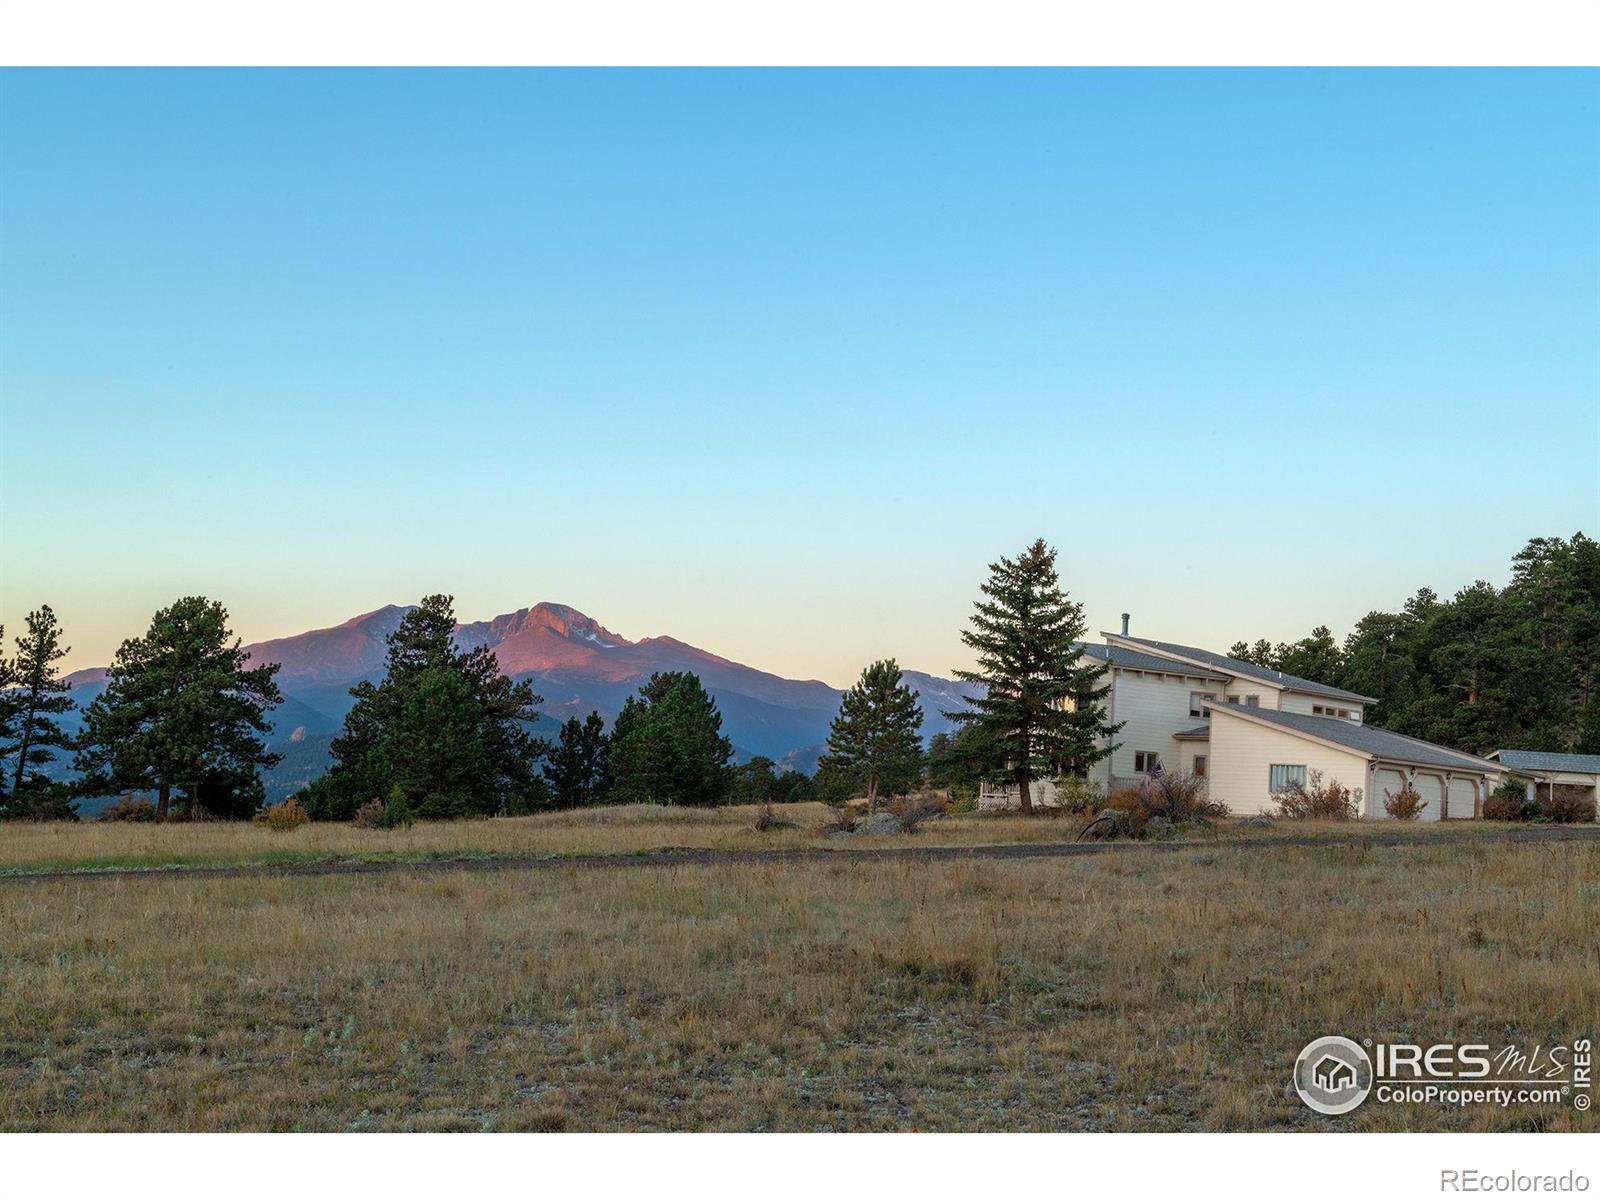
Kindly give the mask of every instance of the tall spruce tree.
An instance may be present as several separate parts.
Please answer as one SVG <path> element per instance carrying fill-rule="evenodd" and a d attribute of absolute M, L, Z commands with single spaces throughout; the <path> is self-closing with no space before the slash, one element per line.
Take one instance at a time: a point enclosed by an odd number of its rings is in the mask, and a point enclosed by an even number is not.
<path fill-rule="evenodd" d="M 924 759 L 920 736 L 923 717 L 915 692 L 902 683 L 901 669 L 893 658 L 872 663 L 864 668 L 858 682 L 845 692 L 828 736 L 828 766 L 866 789 L 869 813 L 876 813 L 880 793 L 892 796 L 904 793 L 919 780 Z"/>
<path fill-rule="evenodd" d="M 262 790 L 258 770 L 276 764 L 282 756 L 268 751 L 263 736 L 272 730 L 265 712 L 283 701 L 274 677 L 280 666 L 274 662 L 253 667 L 228 627 L 228 611 L 219 603 L 192 595 L 156 613 L 145 636 L 123 642 L 117 653 L 104 692 L 84 710 L 85 724 L 75 765 L 81 773 L 80 792 L 91 796 L 123 791 L 155 791 L 158 821 L 168 818 L 173 792 L 182 790 L 186 816 L 192 817 L 198 801 L 216 815 L 246 815 L 260 804 Z"/>
<path fill-rule="evenodd" d="M 60 644 L 61 630 L 58 620 L 48 604 L 26 615 L 27 635 L 16 639 L 17 655 L 8 665 L 12 691 L 6 704 L 15 714 L 0 746 L 0 761 L 7 768 L 9 788 L 0 784 L 0 810 L 12 817 L 32 819 L 76 819 L 76 806 L 65 783 L 51 778 L 42 771 L 75 743 L 57 719 L 76 708 L 57 665 L 70 651 Z"/>
<path fill-rule="evenodd" d="M 629 697 L 614 724 L 607 755 L 606 788 L 610 802 L 703 805 L 724 803 L 730 790 L 732 743 L 721 733 L 722 719 L 715 702 L 694 673 L 673 671 L 655 673 L 635 697 Z"/>
<path fill-rule="evenodd" d="M 522 813 L 545 805 L 550 793 L 537 767 L 548 746 L 532 732 L 541 699 L 526 681 L 516 683 L 503 674 L 491 648 L 481 646 L 464 652 L 456 649 L 453 597 L 436 593 L 408 612 L 387 641 L 386 675 L 379 683 L 363 682 L 351 690 L 355 703 L 330 746 L 334 766 L 302 792 L 302 803 L 317 819 L 348 819 L 364 802 L 402 797 L 409 812 L 430 819 Z"/>
<path fill-rule="evenodd" d="M 595 803 L 599 797 L 608 743 L 603 721 L 598 712 L 591 712 L 582 722 L 575 716 L 564 723 L 544 767 L 544 775 L 551 788 L 555 805 L 560 808 L 582 807 Z"/>
<path fill-rule="evenodd" d="M 1112 752 L 1111 736 L 1121 727 L 1108 724 L 1104 701 L 1111 688 L 1103 680 L 1106 668 L 1083 659 L 1081 646 L 1085 628 L 1081 604 L 1070 600 L 1060 587 L 1055 564 L 1056 554 L 1041 538 L 1014 559 L 1004 558 L 990 565 L 991 578 L 982 585 L 970 628 L 961 634 L 963 642 L 976 653 L 978 670 L 955 670 L 958 680 L 983 687 L 981 694 L 967 697 L 969 709 L 945 714 L 956 723 L 978 730 L 995 757 L 1004 758 L 1011 779 L 1018 785 L 1022 812 L 1032 814 L 1031 784 L 1037 779 L 1080 773 Z"/>

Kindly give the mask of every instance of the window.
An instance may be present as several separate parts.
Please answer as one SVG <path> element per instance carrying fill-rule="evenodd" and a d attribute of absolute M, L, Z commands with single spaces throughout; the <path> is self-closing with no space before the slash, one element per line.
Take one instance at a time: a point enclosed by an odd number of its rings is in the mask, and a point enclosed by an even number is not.
<path fill-rule="evenodd" d="M 1227 703 L 1237 706 L 1240 704 L 1240 697 L 1236 696 L 1227 696 Z"/>
<path fill-rule="evenodd" d="M 1271 764 L 1269 771 L 1269 792 L 1276 793 L 1290 786 L 1304 786 L 1306 781 L 1306 767 L 1302 765 Z"/>
<path fill-rule="evenodd" d="M 1200 717 L 1206 715 L 1205 706 L 1207 702 L 1215 702 L 1217 698 L 1215 693 L 1205 692 L 1190 692 L 1189 715 L 1193 717 Z"/>
<path fill-rule="evenodd" d="M 1158 752 L 1148 751 L 1138 751 L 1135 755 L 1135 768 L 1137 773 L 1152 775 L 1159 774 L 1161 770 L 1160 756 Z"/>
<path fill-rule="evenodd" d="M 1260 706 L 1260 698 L 1259 694 L 1250 694 L 1245 697 L 1246 706 L 1256 708 Z"/>
<path fill-rule="evenodd" d="M 1207 755 L 1196 755 L 1193 761 L 1193 773 L 1196 777 L 1203 778 L 1207 776 Z"/>

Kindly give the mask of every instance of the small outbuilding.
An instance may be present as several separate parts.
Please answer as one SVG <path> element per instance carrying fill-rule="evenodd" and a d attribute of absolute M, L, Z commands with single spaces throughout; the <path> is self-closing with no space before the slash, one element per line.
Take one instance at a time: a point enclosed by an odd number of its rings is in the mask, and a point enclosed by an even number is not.
<path fill-rule="evenodd" d="M 1501 764 L 1508 774 L 1524 785 L 1528 801 L 1548 802 L 1555 793 L 1574 792 L 1592 802 L 1600 799 L 1600 755 L 1544 752 L 1509 749 L 1498 749 L 1487 756 Z"/>

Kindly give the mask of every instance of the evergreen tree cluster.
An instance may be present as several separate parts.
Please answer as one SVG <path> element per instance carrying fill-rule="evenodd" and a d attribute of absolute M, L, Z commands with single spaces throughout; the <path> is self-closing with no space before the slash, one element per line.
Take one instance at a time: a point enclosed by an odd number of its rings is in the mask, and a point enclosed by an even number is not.
<path fill-rule="evenodd" d="M 610 803 L 722 804 L 729 798 L 733 779 L 730 767 L 733 752 L 730 740 L 721 733 L 722 719 L 715 702 L 696 675 L 686 672 L 656 672 L 635 696 L 627 699 L 613 726 L 603 776 L 603 786 Z"/>
<path fill-rule="evenodd" d="M 300 794 L 300 804 L 316 819 L 348 819 L 369 800 L 391 801 L 418 817 L 434 819 L 526 813 L 548 805 L 549 787 L 538 767 L 548 745 L 532 732 L 541 699 L 526 682 L 514 682 L 502 673 L 491 649 L 481 646 L 464 652 L 455 648 L 453 597 L 435 594 L 408 612 L 387 642 L 386 676 L 378 683 L 362 682 L 350 691 L 356 701 L 331 747 L 333 766 Z"/>
<path fill-rule="evenodd" d="M 167 820 L 173 795 L 181 793 L 184 817 L 193 818 L 198 810 L 220 817 L 247 817 L 259 807 L 264 793 L 258 772 L 281 758 L 267 749 L 264 736 L 272 729 L 265 713 L 283 700 L 274 679 L 279 664 L 250 665 L 238 639 L 229 631 L 227 610 L 219 603 L 191 595 L 155 613 L 146 635 L 122 642 L 111 667 L 105 691 L 86 708 L 75 761 L 79 794 L 94 796 L 125 792 L 155 792 L 157 820 Z"/>
<path fill-rule="evenodd" d="M 1446 600 L 1422 587 L 1397 613 L 1369 612 L 1340 646 L 1325 625 L 1295 643 L 1237 642 L 1228 652 L 1234 657 L 1376 698 L 1366 714 L 1368 722 L 1411 736 L 1479 752 L 1505 747 L 1557 752 L 1600 753 L 1600 545 L 1580 532 L 1569 538 L 1534 538 L 1513 559 L 1511 581 L 1502 589 L 1480 580 Z"/>

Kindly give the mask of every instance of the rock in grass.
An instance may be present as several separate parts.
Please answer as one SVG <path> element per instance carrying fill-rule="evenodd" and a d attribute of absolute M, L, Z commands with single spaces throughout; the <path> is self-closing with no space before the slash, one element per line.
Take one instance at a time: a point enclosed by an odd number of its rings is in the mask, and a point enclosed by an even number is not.
<path fill-rule="evenodd" d="M 891 813 L 879 812 L 870 817 L 859 827 L 858 832 L 869 834 L 899 834 L 902 830 L 901 823 L 897 817 Z"/>

